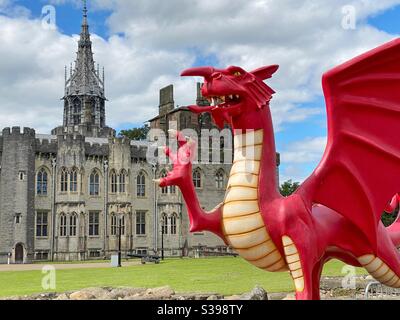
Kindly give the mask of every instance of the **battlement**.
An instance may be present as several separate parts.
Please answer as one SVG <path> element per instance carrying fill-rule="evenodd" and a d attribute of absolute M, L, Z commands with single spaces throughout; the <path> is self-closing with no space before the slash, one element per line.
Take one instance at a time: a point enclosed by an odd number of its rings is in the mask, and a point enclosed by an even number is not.
<path fill-rule="evenodd" d="M 100 128 L 96 126 L 79 125 L 77 126 L 67 126 L 69 127 L 61 126 L 56 128 L 51 131 L 51 134 L 56 136 L 61 135 L 81 135 L 87 137 L 100 138 L 104 138 L 113 137 L 116 135 L 116 131 L 114 129 L 107 127 Z"/>
<path fill-rule="evenodd" d="M 131 148 L 131 158 L 136 159 L 146 159 L 148 147 L 146 146 L 140 146 L 132 145 Z"/>
<path fill-rule="evenodd" d="M 131 142 L 131 140 L 127 138 L 123 137 L 110 137 L 108 140 L 110 145 L 114 144 L 115 145 L 121 145 L 130 146 Z"/>
<path fill-rule="evenodd" d="M 55 136 L 41 135 L 36 135 L 36 144 L 37 152 L 44 153 L 53 153 L 53 154 L 57 153 L 58 146 L 58 142 Z"/>
<path fill-rule="evenodd" d="M 57 135 L 57 140 L 59 144 L 64 143 L 71 144 L 75 144 L 84 143 L 85 141 L 85 137 L 81 135 L 77 134 L 68 134 L 64 135 Z"/>
<path fill-rule="evenodd" d="M 109 152 L 109 145 L 107 144 L 92 143 L 86 142 L 85 145 L 85 151 L 86 155 L 91 156 L 108 156 Z"/>
<path fill-rule="evenodd" d="M 3 137 L 14 136 L 18 136 L 35 137 L 35 130 L 31 128 L 25 127 L 24 127 L 21 132 L 21 128 L 17 126 L 10 128 L 8 127 L 4 128 L 2 132 Z"/>

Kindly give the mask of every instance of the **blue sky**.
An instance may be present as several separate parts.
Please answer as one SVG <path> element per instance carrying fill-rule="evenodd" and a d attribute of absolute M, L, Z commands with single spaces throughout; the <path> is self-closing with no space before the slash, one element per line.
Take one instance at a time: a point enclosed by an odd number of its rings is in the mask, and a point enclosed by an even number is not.
<path fill-rule="evenodd" d="M 55 5 L 57 12 L 57 25 L 60 31 L 68 35 L 76 34 L 80 32 L 79 26 L 82 19 L 82 13 L 81 8 L 73 3 L 66 3 L 62 5 Z M 104 22 L 110 15 L 112 11 L 110 10 L 91 10 L 89 17 L 89 21 L 91 32 L 99 35 L 104 38 L 109 38 L 109 32 L 105 23 Z M 33 17 L 40 17 L 42 13 L 43 4 L 44 6 L 49 2 L 45 0 L 36 1 L 22 0 L 18 2 L 31 9 Z"/>
<path fill-rule="evenodd" d="M 304 8 L 294 7 L 290 0 L 270 2 L 269 18 L 265 19 L 254 10 L 254 23 L 245 17 L 240 16 L 240 12 L 254 9 L 248 4 L 252 1 L 236 1 L 227 11 L 223 5 L 227 0 L 209 1 L 194 1 L 192 6 L 181 0 L 171 0 L 168 5 L 158 0 L 140 0 L 136 1 L 116 0 L 114 6 L 109 5 L 110 1 L 94 0 L 89 2 L 89 18 L 90 30 L 94 37 L 94 52 L 100 63 L 106 67 L 106 76 L 109 80 L 107 90 L 110 101 L 107 110 L 110 125 L 120 129 L 138 126 L 157 112 L 158 88 L 173 82 L 176 86 L 176 104 L 191 104 L 195 95 L 192 83 L 178 78 L 181 69 L 194 65 L 214 65 L 221 67 L 233 64 L 254 68 L 267 63 L 272 64 L 281 63 L 281 71 L 272 80 L 272 84 L 277 93 L 273 110 L 276 133 L 277 148 L 282 154 L 281 178 L 303 179 L 311 172 L 318 162 L 323 150 L 323 138 L 326 134 L 326 117 L 324 100 L 319 85 L 321 75 L 328 68 L 365 50 L 380 44 L 400 33 L 400 2 L 394 0 L 370 1 L 347 1 L 354 4 L 359 14 L 356 30 L 340 31 L 340 8 L 348 2 L 339 0 L 337 5 L 323 1 L 313 1 L 315 12 L 311 12 L 304 1 Z M 25 124 L 38 126 L 43 131 L 55 126 L 60 122 L 63 107 L 56 98 L 62 96 L 62 67 L 75 59 L 76 44 L 70 37 L 79 33 L 82 15 L 78 0 L 14 0 L 10 7 L 21 6 L 29 10 L 29 20 L 40 21 L 43 6 L 50 3 L 56 6 L 57 33 L 49 35 L 59 51 L 53 60 L 61 65 L 54 66 L 54 78 L 56 83 L 48 107 L 52 117 L 46 120 L 46 125 L 40 123 L 36 114 L 30 109 Z M 217 23 L 229 16 L 236 23 L 228 28 Z M 202 23 L 204 16 L 209 16 L 209 24 L 215 28 L 215 32 Z M 7 23 L 20 18 L 5 10 L 4 14 L 10 18 Z M 241 34 L 236 24 L 250 29 Z M 13 118 L 23 122 L 24 116 L 16 114 Z M 140 69 L 141 77 L 135 77 L 134 68 Z M 289 18 L 275 18 L 279 14 L 286 14 Z M 316 48 L 310 48 L 308 41 L 314 41 Z M 116 57 L 124 59 L 117 65 L 115 61 Z M 311 156 L 302 161 L 301 154 Z M 274 29 L 280 30 L 275 36 Z M 285 23 L 289 19 L 293 25 Z M 265 26 L 257 30 L 264 22 Z M 204 3 L 211 7 L 206 9 Z M 189 30 L 192 23 L 193 31 Z"/>
<path fill-rule="evenodd" d="M 399 5 L 391 8 L 382 13 L 368 19 L 368 23 L 374 26 L 380 30 L 382 30 L 392 34 L 399 34 L 400 32 L 400 7 Z"/>

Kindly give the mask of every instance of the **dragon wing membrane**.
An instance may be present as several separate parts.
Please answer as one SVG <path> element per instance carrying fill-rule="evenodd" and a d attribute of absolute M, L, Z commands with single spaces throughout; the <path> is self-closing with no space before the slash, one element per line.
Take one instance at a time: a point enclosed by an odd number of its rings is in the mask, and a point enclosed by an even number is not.
<path fill-rule="evenodd" d="M 328 143 L 322 161 L 307 181 L 297 190 L 307 201 L 324 205 L 336 211 L 348 219 L 365 234 L 373 248 L 377 248 L 377 227 L 384 209 L 390 199 L 400 191 L 400 38 L 397 39 L 356 58 L 326 73 L 323 78 L 323 88 L 326 101 L 328 118 Z"/>

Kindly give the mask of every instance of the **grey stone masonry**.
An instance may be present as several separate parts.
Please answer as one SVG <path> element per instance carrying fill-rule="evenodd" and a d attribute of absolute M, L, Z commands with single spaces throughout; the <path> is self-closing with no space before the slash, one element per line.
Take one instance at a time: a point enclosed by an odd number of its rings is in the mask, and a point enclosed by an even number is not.
<path fill-rule="evenodd" d="M 26 128 L 21 132 L 19 127 L 15 127 L 10 130 L 10 128 L 5 128 L 2 133 L 3 146 L 3 151 L 1 162 L 0 195 L 0 262 L 5 262 L 10 252 L 15 263 L 15 258 L 20 254 L 14 250 L 23 250 L 23 261 L 16 261 L 17 262 L 25 262 L 33 258 L 34 231 L 34 218 L 35 214 L 34 209 L 35 163 L 35 130 Z"/>
<path fill-rule="evenodd" d="M 159 113 L 160 115 L 164 115 L 173 110 L 174 108 L 173 85 L 170 85 L 160 90 L 160 98 Z"/>

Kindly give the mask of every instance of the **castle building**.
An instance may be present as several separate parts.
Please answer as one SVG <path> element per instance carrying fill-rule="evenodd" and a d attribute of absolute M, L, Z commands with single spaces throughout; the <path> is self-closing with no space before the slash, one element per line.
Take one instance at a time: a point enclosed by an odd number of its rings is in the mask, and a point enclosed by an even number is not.
<path fill-rule="evenodd" d="M 83 20 L 75 66 L 65 78 L 63 125 L 52 130 L 50 135 L 37 134 L 34 129 L 16 127 L 3 129 L 0 138 L 0 263 L 28 263 L 35 260 L 83 260 L 107 257 L 118 252 L 120 233 L 123 256 L 130 253 L 143 254 L 164 249 L 166 255 L 177 256 L 192 254 L 199 248 L 215 251 L 227 251 L 226 247 L 220 239 L 208 232 L 189 234 L 189 221 L 182 197 L 178 189 L 173 187 L 161 189 L 151 181 L 167 174 L 167 166 L 151 164 L 145 160 L 150 141 L 135 141 L 116 137 L 115 130 L 106 126 L 106 103 L 104 73 L 95 65 L 85 5 L 83 12 Z M 193 166 L 193 178 L 200 200 L 208 211 L 223 201 L 230 165 L 221 162 L 212 164 Z M 199 116 L 175 107 L 172 85 L 160 90 L 159 115 L 150 121 L 151 127 L 167 130 L 171 122 L 176 123 L 175 129 L 190 128 L 198 132 L 203 128 L 213 128 L 210 116 Z M 209 103 L 202 96 L 198 86 L 197 103 L 205 105 Z"/>
<path fill-rule="evenodd" d="M 37 260 L 55 260 L 59 261 L 107 258 L 119 252 L 120 244 L 123 256 L 130 254 L 144 254 L 163 251 L 166 256 L 181 256 L 192 255 L 200 251 L 223 253 L 230 250 L 219 238 L 208 232 L 191 234 L 186 207 L 179 189 L 175 187 L 160 188 L 151 181 L 166 176 L 169 165 L 149 162 L 147 156 L 155 141 L 151 136 L 145 141 L 134 141 L 116 136 L 116 131 L 106 125 L 106 103 L 104 71 L 95 66 L 85 4 L 83 11 L 83 19 L 75 66 L 69 73 L 65 70 L 65 84 L 63 124 L 52 130 L 50 135 L 37 134 L 33 128 L 3 128 L 0 138 L 0 263 L 27 263 Z M 206 210 L 211 210 L 223 201 L 232 159 L 232 135 L 230 131 L 217 129 L 209 114 L 198 115 L 175 106 L 173 85 L 160 89 L 159 114 L 149 121 L 150 128 L 166 133 L 169 129 L 193 131 L 199 138 L 198 160 L 193 164 L 193 181 L 200 201 Z M 201 94 L 201 84 L 197 85 L 196 105 L 206 106 L 210 103 Z M 209 142 L 205 149 L 202 143 L 203 139 Z M 218 156 L 215 162 L 215 149 Z"/>

